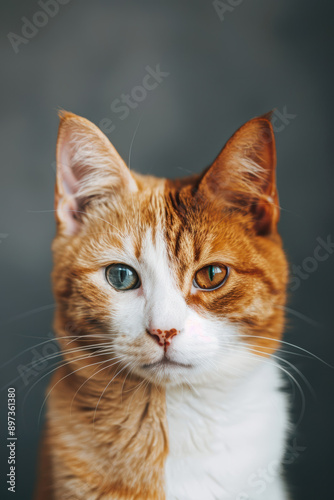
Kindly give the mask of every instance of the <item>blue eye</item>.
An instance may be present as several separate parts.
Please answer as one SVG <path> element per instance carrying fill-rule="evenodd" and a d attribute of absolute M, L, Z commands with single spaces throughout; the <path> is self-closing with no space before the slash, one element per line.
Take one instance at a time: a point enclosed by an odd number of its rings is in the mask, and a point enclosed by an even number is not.
<path fill-rule="evenodd" d="M 124 291 L 137 288 L 140 286 L 140 282 L 139 277 L 135 270 L 129 266 L 122 264 L 111 264 L 106 270 L 106 278 L 110 285 L 114 287 L 117 290 Z"/>

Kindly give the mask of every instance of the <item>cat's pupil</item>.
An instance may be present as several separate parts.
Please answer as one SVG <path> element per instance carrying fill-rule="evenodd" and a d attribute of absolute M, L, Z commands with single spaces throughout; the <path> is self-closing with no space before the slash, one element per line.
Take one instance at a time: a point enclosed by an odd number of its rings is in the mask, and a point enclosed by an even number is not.
<path fill-rule="evenodd" d="M 128 275 L 128 270 L 127 270 L 123 268 L 122 270 L 122 267 L 119 271 L 119 276 L 120 274 L 119 278 L 121 283 L 123 283 L 126 279 Z"/>
<path fill-rule="evenodd" d="M 209 268 L 209 275 L 210 281 L 213 281 L 215 274 L 215 270 L 214 266 L 210 265 Z"/>

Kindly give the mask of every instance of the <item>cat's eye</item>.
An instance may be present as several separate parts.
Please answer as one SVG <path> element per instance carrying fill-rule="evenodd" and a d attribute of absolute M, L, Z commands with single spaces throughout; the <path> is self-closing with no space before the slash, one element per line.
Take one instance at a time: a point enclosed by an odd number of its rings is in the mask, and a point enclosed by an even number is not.
<path fill-rule="evenodd" d="M 106 278 L 110 285 L 117 290 L 124 291 L 134 289 L 140 287 L 140 282 L 139 277 L 135 270 L 129 266 L 122 264 L 113 264 L 106 268 Z"/>
<path fill-rule="evenodd" d="M 228 277 L 229 273 L 229 268 L 223 265 L 217 265 L 213 264 L 204 267 L 196 272 L 193 282 L 195 287 L 204 290 L 213 290 L 218 288 L 222 286 L 226 281 Z"/>

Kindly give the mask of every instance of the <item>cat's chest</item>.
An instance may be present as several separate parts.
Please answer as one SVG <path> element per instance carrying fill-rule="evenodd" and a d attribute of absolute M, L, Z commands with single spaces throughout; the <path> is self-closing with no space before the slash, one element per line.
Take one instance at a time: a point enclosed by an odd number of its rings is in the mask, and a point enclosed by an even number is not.
<path fill-rule="evenodd" d="M 234 499 L 244 492 L 248 493 L 250 478 L 262 467 L 266 467 L 274 461 L 279 463 L 283 452 L 286 427 L 286 415 L 284 397 L 266 382 L 262 385 L 260 379 L 252 383 L 252 388 L 256 393 L 251 397 L 249 384 L 233 398 L 225 398 L 218 386 L 197 393 L 170 388 L 167 392 L 167 417 L 169 437 L 169 453 L 166 464 L 166 500 L 217 500 Z"/>

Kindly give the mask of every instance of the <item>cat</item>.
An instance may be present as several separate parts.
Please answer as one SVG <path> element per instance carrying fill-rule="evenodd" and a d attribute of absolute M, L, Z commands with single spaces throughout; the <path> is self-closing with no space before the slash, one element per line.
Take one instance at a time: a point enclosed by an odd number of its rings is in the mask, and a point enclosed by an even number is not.
<path fill-rule="evenodd" d="M 284 327 L 284 305 L 286 300 L 287 262 L 278 231 L 279 207 L 275 177 L 276 157 L 275 140 L 269 114 L 251 119 L 232 136 L 213 163 L 201 174 L 175 180 L 146 176 L 130 171 L 105 135 L 88 120 L 63 110 L 61 115 L 57 146 L 57 173 L 55 199 L 57 234 L 53 244 L 54 263 L 53 286 L 57 305 L 54 326 L 63 358 L 50 383 L 36 499 L 61 500 L 288 500 L 288 492 L 280 466 L 289 429 L 289 402 L 273 355 L 280 346 Z M 270 481 L 258 472 L 270 470 Z"/>

